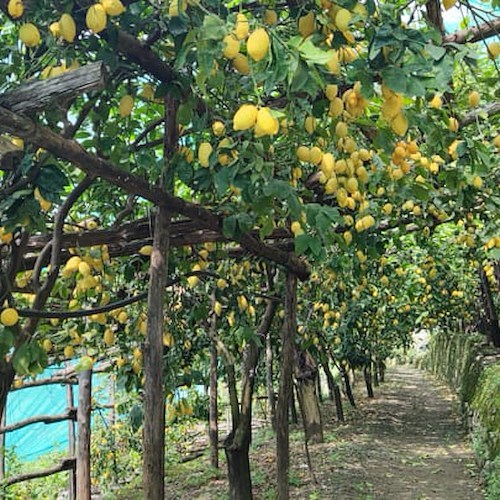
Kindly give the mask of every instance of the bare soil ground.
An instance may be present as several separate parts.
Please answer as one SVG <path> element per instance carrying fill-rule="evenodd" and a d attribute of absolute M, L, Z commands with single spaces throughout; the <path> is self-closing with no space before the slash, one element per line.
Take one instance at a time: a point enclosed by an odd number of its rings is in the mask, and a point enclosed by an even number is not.
<path fill-rule="evenodd" d="M 291 438 L 291 469 L 290 473 L 291 497 L 295 499 L 362 500 L 474 500 L 484 498 L 472 452 L 465 438 L 452 395 L 429 375 L 412 367 L 402 366 L 388 370 L 386 382 L 375 388 L 375 399 L 368 400 L 362 393 L 361 380 L 356 388 L 358 409 L 347 411 L 347 424 L 339 425 L 334 420 L 334 408 L 330 402 L 324 403 L 325 443 L 309 446 L 315 480 L 308 470 L 300 426 L 294 428 Z M 227 498 L 224 465 L 219 472 L 209 468 L 207 454 L 194 461 L 167 469 L 166 499 L 208 500 Z M 255 430 L 251 454 L 254 493 L 257 500 L 275 499 L 275 468 L 274 435 L 268 427 Z"/>

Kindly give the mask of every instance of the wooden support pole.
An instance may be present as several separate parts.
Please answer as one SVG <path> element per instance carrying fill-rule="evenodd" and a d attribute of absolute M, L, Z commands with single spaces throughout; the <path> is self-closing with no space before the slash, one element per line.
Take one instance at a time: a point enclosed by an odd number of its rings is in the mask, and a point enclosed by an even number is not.
<path fill-rule="evenodd" d="M 285 317 L 282 332 L 282 338 L 280 372 L 280 384 L 278 396 L 276 416 L 276 430 L 277 496 L 278 500 L 288 500 L 289 496 L 289 433 L 288 410 L 293 388 L 292 381 L 292 376 L 295 354 L 296 319 L 297 289 L 297 277 L 288 271 L 286 276 L 285 313 Z"/>
<path fill-rule="evenodd" d="M 74 457 L 76 452 L 76 442 L 75 427 L 74 420 L 68 420 L 68 450 L 70 456 Z M 74 468 L 69 470 L 68 487 L 68 496 L 69 500 L 76 500 L 76 472 Z M 74 393 L 72 385 L 68 384 L 66 387 L 67 404 L 68 408 L 72 408 L 74 404 Z"/>
<path fill-rule="evenodd" d="M 5 477 L 5 434 L 0 434 L 0 483 Z M 6 420 L 6 406 L 2 412 L 0 420 L 0 426 L 5 428 Z"/>
<path fill-rule="evenodd" d="M 58 464 L 46 469 L 28 472 L 13 476 L 11 476 L 4 481 L 3 485 L 4 487 L 21 482 L 27 481 L 33 479 L 50 476 L 56 473 L 68 470 L 74 469 L 75 465 L 75 459 L 70 457 L 64 459 Z"/>
<path fill-rule="evenodd" d="M 79 374 L 78 416 L 78 439 L 77 462 L 77 475 L 76 498 L 79 500 L 90 500 L 91 496 L 90 463 L 91 414 L 92 370 L 85 370 Z"/>
<path fill-rule="evenodd" d="M 54 423 L 66 420 L 74 420 L 76 416 L 76 410 L 73 408 L 68 408 L 66 412 L 62 414 L 50 415 L 42 415 L 31 417 L 22 421 L 16 422 L 16 423 L 0 427 L 0 434 L 14 431 L 35 423 L 42 423 L 47 424 Z"/>

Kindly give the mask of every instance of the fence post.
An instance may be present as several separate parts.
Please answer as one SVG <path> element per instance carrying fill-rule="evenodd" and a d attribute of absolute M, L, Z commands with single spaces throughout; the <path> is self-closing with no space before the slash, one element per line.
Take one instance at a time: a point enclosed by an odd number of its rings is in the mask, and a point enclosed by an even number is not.
<path fill-rule="evenodd" d="M 0 482 L 5 478 L 5 433 L 0 433 Z M 6 404 L 1 415 L 0 422 L 0 427 L 5 427 L 6 423 Z"/>
<path fill-rule="evenodd" d="M 78 442 L 76 476 L 77 480 L 76 491 L 76 497 L 80 500 L 90 500 L 91 496 L 90 463 L 91 410 L 91 394 L 92 370 L 84 370 L 79 375 L 79 387 L 77 419 L 78 429 Z"/>
<path fill-rule="evenodd" d="M 75 441 L 75 423 L 73 419 L 69 419 L 68 422 L 68 444 L 69 442 L 68 451 L 70 457 L 75 457 L 76 448 Z M 68 486 L 69 496 L 69 500 L 76 500 L 76 470 L 72 468 L 69 472 L 69 482 Z M 66 388 L 67 399 L 67 403 L 68 409 L 74 408 L 74 396 L 72 384 L 68 384 Z"/>

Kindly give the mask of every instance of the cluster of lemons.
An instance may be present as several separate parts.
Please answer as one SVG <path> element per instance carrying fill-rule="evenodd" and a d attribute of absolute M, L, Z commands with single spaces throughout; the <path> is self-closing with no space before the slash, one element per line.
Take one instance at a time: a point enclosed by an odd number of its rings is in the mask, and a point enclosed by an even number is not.
<path fill-rule="evenodd" d="M 86 13 L 86 24 L 89 30 L 95 33 L 99 33 L 106 28 L 108 16 L 117 16 L 121 14 L 125 11 L 125 7 L 120 0 L 100 0 L 100 2 L 94 4 L 89 7 Z M 72 44 L 77 34 L 76 24 L 71 14 L 63 13 L 59 20 L 52 23 L 49 27 L 50 33 L 56 38 Z M 39 45 L 41 41 L 41 35 L 39 29 L 35 24 L 29 22 L 22 25 L 19 32 L 19 39 L 28 47 L 35 47 Z M 22 17 L 24 13 L 24 5 L 22 0 L 9 0 L 8 7 L 9 15 L 14 19 L 18 19 Z"/>

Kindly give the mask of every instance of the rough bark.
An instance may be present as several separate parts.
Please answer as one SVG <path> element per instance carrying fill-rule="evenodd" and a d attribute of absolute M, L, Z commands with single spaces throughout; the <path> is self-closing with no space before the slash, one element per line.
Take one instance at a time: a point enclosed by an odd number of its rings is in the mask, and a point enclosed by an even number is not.
<path fill-rule="evenodd" d="M 345 421 L 342 402 L 341 396 L 340 389 L 334 378 L 329 366 L 327 357 L 324 353 L 320 351 L 320 360 L 324 371 L 326 376 L 329 393 L 330 400 L 335 401 L 337 419 L 340 423 Z"/>
<path fill-rule="evenodd" d="M 286 275 L 285 298 L 285 318 L 282 330 L 281 362 L 280 363 L 280 382 L 277 405 L 276 420 L 277 425 L 276 440 L 277 489 L 277 496 L 278 500 L 287 500 L 289 497 L 289 434 L 288 411 L 292 390 L 292 375 L 294 363 L 295 351 L 296 321 L 297 291 L 297 277 L 288 271 Z"/>
<path fill-rule="evenodd" d="M 271 332 L 269 331 L 266 337 L 266 385 L 268 402 L 268 406 L 271 424 L 274 431 L 276 431 L 276 400 L 274 388 L 273 373 L 273 352 L 272 343 Z"/>
<path fill-rule="evenodd" d="M 275 301 L 268 300 L 265 312 L 260 323 L 256 336 L 260 339 L 259 343 L 253 340 L 249 342 L 244 353 L 242 380 L 242 386 L 241 407 L 237 416 L 233 414 L 233 428 L 225 441 L 225 449 L 228 466 L 229 494 L 230 500 L 248 500 L 253 498 L 249 458 L 249 448 L 251 441 L 252 402 L 257 366 L 261 351 L 261 347 L 270 328 L 274 317 L 277 305 Z"/>
<path fill-rule="evenodd" d="M 85 370 L 79 374 L 78 414 L 78 435 L 77 464 L 77 489 L 76 497 L 80 500 L 90 500 L 91 496 L 90 457 L 91 427 L 91 403 L 92 381 L 92 370 Z"/>
<path fill-rule="evenodd" d="M 75 424 L 74 420 L 68 420 L 68 452 L 70 457 L 75 456 L 76 450 L 76 441 Z M 70 469 L 68 479 L 68 496 L 69 500 L 76 500 L 76 472 L 74 468 Z M 72 408 L 74 405 L 74 393 L 73 388 L 71 384 L 67 384 L 66 388 L 67 406 L 68 408 Z"/>
<path fill-rule="evenodd" d="M 12 364 L 9 362 L 4 361 L 0 361 L 0 414 L 4 413 L 6 406 L 8 393 L 14 379 L 15 373 Z"/>
<path fill-rule="evenodd" d="M 163 379 L 163 343 L 164 313 L 164 292 L 167 279 L 167 266 L 169 242 L 169 234 L 170 214 L 166 209 L 161 207 L 157 213 L 155 223 L 155 236 L 151 258 L 149 287 L 148 292 L 148 322 L 146 340 L 144 347 L 144 371 L 145 379 L 144 388 L 143 469 L 143 486 L 145 498 L 152 500 L 160 500 L 164 498 L 164 442 L 165 411 Z"/>
<path fill-rule="evenodd" d="M 356 405 L 350 381 L 348 372 L 343 368 L 341 368 L 341 375 L 344 382 L 344 390 L 349 402 L 352 407 L 356 407 Z"/>
<path fill-rule="evenodd" d="M 483 304 L 483 308 L 485 313 L 483 322 L 485 326 L 487 338 L 496 347 L 500 347 L 500 325 L 492 294 L 491 288 L 487 277 L 482 266 L 480 265 L 478 270 L 479 274 L 481 294 Z"/>
<path fill-rule="evenodd" d="M 298 351 L 296 354 L 295 375 L 298 398 L 304 426 L 306 443 L 320 443 L 324 441 L 321 416 L 316 389 L 316 383 L 318 376 L 318 370 L 314 359 L 310 353 L 306 351 Z"/>
<path fill-rule="evenodd" d="M 460 44 L 467 43 L 473 43 L 493 36 L 497 36 L 500 31 L 500 18 L 493 19 L 472 27 L 457 31 L 443 37 L 443 43 L 456 43 Z"/>
<path fill-rule="evenodd" d="M 217 351 L 215 345 L 212 344 L 210 351 L 210 380 L 209 403 L 209 430 L 210 452 L 210 458 L 211 466 L 215 468 L 219 468 L 218 449 L 218 394 L 217 371 Z"/>
<path fill-rule="evenodd" d="M 372 364 L 368 365 L 363 368 L 365 384 L 366 384 L 367 395 L 369 398 L 373 398 L 374 396 L 373 388 L 372 383 L 372 374 L 371 365 Z"/>

